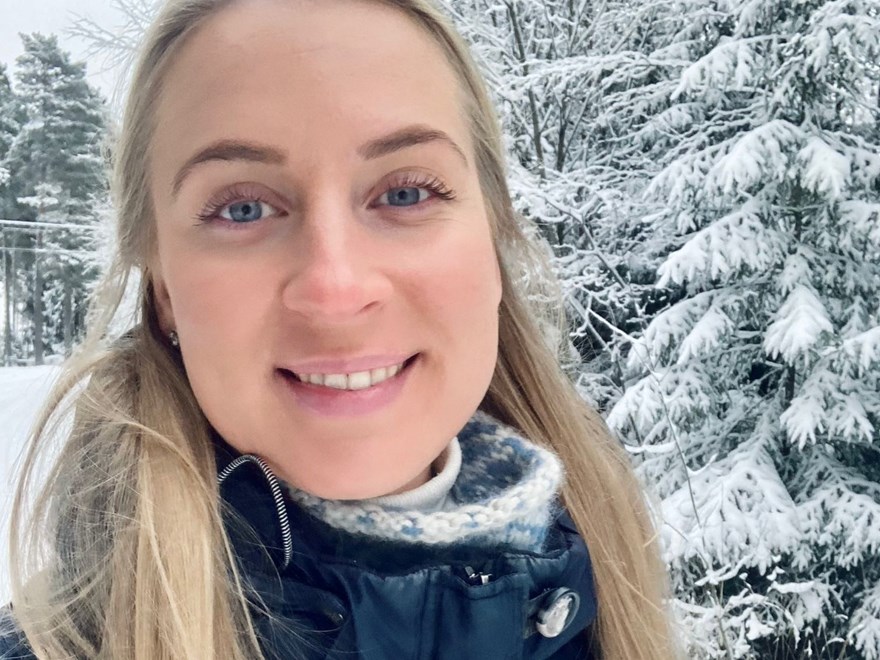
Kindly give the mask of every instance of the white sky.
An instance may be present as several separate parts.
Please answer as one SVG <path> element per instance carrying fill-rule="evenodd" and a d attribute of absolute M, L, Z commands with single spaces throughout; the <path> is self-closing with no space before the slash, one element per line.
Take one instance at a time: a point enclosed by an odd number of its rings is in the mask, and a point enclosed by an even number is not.
<path fill-rule="evenodd" d="M 122 22 L 119 12 L 114 9 L 112 0 L 0 0 L 0 60 L 11 71 L 15 65 L 15 59 L 23 52 L 19 32 L 38 32 L 57 35 L 61 46 L 72 54 L 74 61 L 84 61 L 87 44 L 68 35 L 67 30 L 77 17 L 86 17 L 111 30 Z M 106 98 L 111 98 L 119 73 L 111 71 L 102 71 L 103 61 L 87 61 L 87 69 L 91 83 L 100 89 Z"/>

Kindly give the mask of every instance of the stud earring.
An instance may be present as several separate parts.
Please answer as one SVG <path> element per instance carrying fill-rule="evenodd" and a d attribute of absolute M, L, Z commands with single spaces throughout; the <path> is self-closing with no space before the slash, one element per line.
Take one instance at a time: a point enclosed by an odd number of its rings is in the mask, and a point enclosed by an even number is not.
<path fill-rule="evenodd" d="M 178 348 L 180 344 L 179 339 L 178 333 L 174 330 L 173 330 L 168 333 L 168 337 L 170 342 L 173 347 Z"/>

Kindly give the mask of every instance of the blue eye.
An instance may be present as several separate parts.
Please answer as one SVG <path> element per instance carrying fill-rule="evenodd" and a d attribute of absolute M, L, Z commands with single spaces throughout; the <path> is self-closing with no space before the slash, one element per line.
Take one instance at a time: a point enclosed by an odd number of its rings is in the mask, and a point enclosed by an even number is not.
<path fill-rule="evenodd" d="M 273 206 L 258 200 L 252 199 L 230 204 L 222 208 L 219 214 L 220 217 L 235 223 L 247 223 L 256 221 L 278 212 Z"/>
<path fill-rule="evenodd" d="M 424 188 L 414 187 L 398 187 L 391 189 L 378 198 L 380 203 L 399 207 L 413 206 L 428 199 L 430 192 Z"/>

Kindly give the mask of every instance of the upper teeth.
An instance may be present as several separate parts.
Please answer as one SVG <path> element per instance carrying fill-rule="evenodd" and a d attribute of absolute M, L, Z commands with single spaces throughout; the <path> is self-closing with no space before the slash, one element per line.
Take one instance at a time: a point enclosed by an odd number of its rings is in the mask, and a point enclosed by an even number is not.
<path fill-rule="evenodd" d="M 395 375 L 403 368 L 403 362 L 401 364 L 348 374 L 308 374 L 294 373 L 303 382 L 337 389 L 356 390 L 365 389 L 382 382 Z"/>

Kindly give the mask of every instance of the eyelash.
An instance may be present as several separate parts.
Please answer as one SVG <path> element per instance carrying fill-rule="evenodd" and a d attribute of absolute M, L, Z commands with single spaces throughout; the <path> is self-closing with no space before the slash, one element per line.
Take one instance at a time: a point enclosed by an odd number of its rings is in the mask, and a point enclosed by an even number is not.
<path fill-rule="evenodd" d="M 403 188 L 424 188 L 440 199 L 446 201 L 450 201 L 455 199 L 455 192 L 444 184 L 439 178 L 432 176 L 410 173 L 405 175 L 399 180 L 395 181 L 380 194 L 380 197 L 391 190 Z"/>
<path fill-rule="evenodd" d="M 265 196 L 257 192 L 238 186 L 233 186 L 222 193 L 221 196 L 210 202 L 202 211 L 197 214 L 196 218 L 199 224 L 205 224 L 216 221 L 231 224 L 240 224 L 244 225 L 250 223 L 234 223 L 227 221 L 219 216 L 220 212 L 226 207 L 238 202 L 247 201 L 253 201 L 274 206 Z"/>
<path fill-rule="evenodd" d="M 219 216 L 220 212 L 228 206 L 242 201 L 253 201 L 273 206 L 277 206 L 260 193 L 237 186 L 233 186 L 222 193 L 220 197 L 210 202 L 196 217 L 199 224 L 205 224 L 216 221 L 223 221 L 229 224 L 237 224 L 246 225 L 251 223 L 232 223 Z M 437 177 L 414 174 L 407 174 L 384 189 L 379 198 L 392 190 L 403 188 L 424 188 L 443 201 L 450 201 L 456 198 L 455 192 L 447 186 Z M 405 210 L 410 207 L 397 207 L 397 210 Z M 414 206 L 422 206 L 423 202 Z"/>

